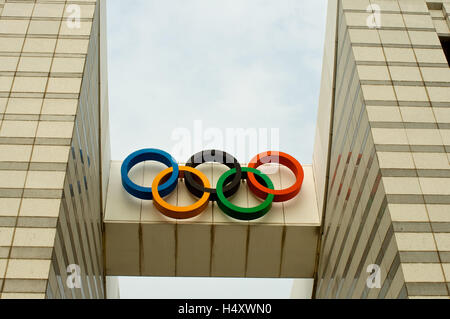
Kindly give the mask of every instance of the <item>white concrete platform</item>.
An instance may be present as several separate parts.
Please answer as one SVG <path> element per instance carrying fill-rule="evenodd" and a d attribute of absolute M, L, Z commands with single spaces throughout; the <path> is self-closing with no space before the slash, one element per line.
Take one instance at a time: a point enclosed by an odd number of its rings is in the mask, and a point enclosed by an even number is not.
<path fill-rule="evenodd" d="M 249 222 L 238 221 L 230 218 L 221 211 L 216 204 L 211 204 L 203 214 L 193 219 L 185 221 L 177 221 L 165 217 L 153 206 L 152 201 L 142 201 L 128 194 L 122 187 L 120 172 L 121 162 L 113 161 L 111 167 L 105 218 L 106 271 L 109 276 L 227 277 L 272 278 L 312 278 L 314 273 L 315 260 L 320 224 L 312 167 L 308 165 L 304 166 L 305 178 L 301 193 L 295 199 L 282 204 L 274 203 L 271 211 L 261 219 Z M 150 186 L 155 176 L 163 169 L 164 165 L 153 162 L 138 164 L 130 173 L 131 179 L 137 184 Z M 285 188 L 294 183 L 295 177 L 286 167 L 271 167 L 273 173 L 269 175 L 276 188 Z M 195 198 L 187 191 L 184 181 L 180 181 L 176 191 L 165 199 L 169 202 L 181 206 L 186 206 L 194 202 Z M 233 198 L 231 202 L 244 207 L 255 206 L 259 200 L 248 189 L 244 181 L 239 191 Z M 198 168 L 207 175 L 213 185 L 227 168 L 218 164 L 203 164 Z"/>

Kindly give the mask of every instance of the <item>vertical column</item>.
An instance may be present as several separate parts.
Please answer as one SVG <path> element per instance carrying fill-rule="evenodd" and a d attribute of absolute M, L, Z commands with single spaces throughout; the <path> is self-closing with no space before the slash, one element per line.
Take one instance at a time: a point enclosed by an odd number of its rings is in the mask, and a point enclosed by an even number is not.
<path fill-rule="evenodd" d="M 77 233 L 68 229 L 77 225 L 75 219 L 81 217 L 89 221 L 91 217 L 84 215 L 60 216 L 61 211 L 68 212 L 67 202 L 62 206 L 63 193 L 68 191 L 67 176 L 68 163 L 79 99 L 95 5 L 94 1 L 80 5 L 79 27 L 70 27 L 70 2 L 62 1 L 54 2 L 19 1 L 9 2 L 1 1 L 0 34 L 0 233 L 0 298 L 46 298 L 48 279 L 51 278 L 51 297 L 83 297 L 83 292 L 71 290 L 66 286 L 66 266 L 81 257 L 79 239 L 72 236 Z M 88 228 L 91 256 L 100 244 L 92 239 L 95 229 Z M 93 262 L 91 272 L 99 273 L 100 269 Z M 91 203 L 85 201 L 82 205 L 85 210 Z M 84 179 L 86 185 L 90 183 L 91 175 Z M 67 251 L 69 246 L 75 250 Z M 76 176 L 82 181 L 82 176 Z"/>
<path fill-rule="evenodd" d="M 396 298 L 436 296 L 448 297 L 448 262 L 449 238 L 447 229 L 450 192 L 449 159 L 448 155 L 449 131 L 447 109 L 450 103 L 449 68 L 425 0 L 342 0 L 339 16 L 334 119 L 326 216 L 322 246 L 317 297 L 326 298 L 345 297 L 350 298 Z M 382 285 L 371 289 L 366 283 L 369 274 L 365 270 L 372 265 L 377 265 Z"/>
<path fill-rule="evenodd" d="M 48 109 L 45 120 L 49 122 L 49 126 L 64 125 L 72 121 L 73 131 L 70 139 L 66 141 L 60 136 L 56 136 L 61 141 L 55 145 L 69 146 L 68 162 L 58 225 L 47 296 L 51 298 L 102 298 L 104 294 L 104 274 L 102 258 L 103 252 L 102 238 L 100 186 L 99 111 L 99 37 L 98 13 L 95 1 L 87 1 L 80 3 L 68 1 L 64 7 L 63 20 L 57 40 L 57 45 L 50 77 L 54 84 L 52 90 L 47 90 L 46 99 L 52 100 L 52 108 Z M 70 285 L 69 270 L 74 271 L 81 277 L 81 284 L 74 286 Z"/>
<path fill-rule="evenodd" d="M 1 77 L 1 108 L 2 118 L 0 122 L 1 186 L 0 200 L 2 204 L 4 213 L 15 218 L 8 218 L 8 222 L 2 217 L 2 226 L 8 226 L 0 231 L 2 239 L 0 244 L 3 248 L 1 255 L 3 267 L 1 276 L 3 279 L 1 288 L 2 298 L 15 297 L 43 297 L 45 292 L 46 279 L 51 258 L 33 259 L 28 257 L 16 249 L 26 244 L 33 229 L 29 228 L 17 229 L 19 212 L 22 206 L 22 199 L 27 178 L 30 159 L 38 124 L 38 117 L 47 80 L 45 76 L 38 77 L 24 76 L 15 76 L 19 70 L 19 62 L 23 55 L 24 42 L 30 31 L 31 19 L 35 6 L 35 2 L 5 3 L 0 20 L 0 32 L 2 36 Z M 47 242 L 51 240 L 52 233 L 48 232 Z M 29 254 L 34 250 L 30 247 Z M 28 79 L 29 85 L 25 84 Z M 33 293 L 24 295 L 23 293 Z"/>
<path fill-rule="evenodd" d="M 371 44 L 382 49 L 382 59 L 370 65 L 362 63 L 358 68 L 372 132 L 382 176 L 382 182 L 385 192 L 392 224 L 387 236 L 393 233 L 397 246 L 398 252 L 393 261 L 385 257 L 391 256 L 386 245 L 381 266 L 381 275 L 384 281 L 380 289 L 365 290 L 362 296 L 379 297 L 448 296 L 443 269 L 445 265 L 438 248 L 438 240 L 446 241 L 446 234 L 437 234 L 430 221 L 430 207 L 437 205 L 442 208 L 448 203 L 450 185 L 448 173 L 449 163 L 447 158 L 445 137 L 447 133 L 437 121 L 436 109 L 445 107 L 449 101 L 448 90 L 445 83 L 448 79 L 448 66 L 440 61 L 422 61 L 423 57 L 439 56 L 443 57 L 439 40 L 425 1 L 380 1 L 370 0 L 371 5 L 378 5 L 381 11 L 373 14 L 380 14 L 380 26 L 372 31 L 373 37 Z M 358 20 L 358 15 L 348 16 L 348 23 L 356 28 L 362 26 L 363 20 Z M 396 282 L 405 283 L 402 288 Z M 396 275 L 401 272 L 403 277 Z"/>

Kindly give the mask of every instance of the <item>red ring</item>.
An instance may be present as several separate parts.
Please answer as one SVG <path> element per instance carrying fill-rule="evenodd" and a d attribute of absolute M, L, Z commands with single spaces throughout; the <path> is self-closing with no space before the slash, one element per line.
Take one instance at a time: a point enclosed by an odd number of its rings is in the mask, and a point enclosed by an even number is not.
<path fill-rule="evenodd" d="M 304 171 L 302 165 L 293 157 L 288 154 L 281 152 L 269 151 L 258 155 L 253 158 L 249 164 L 248 167 L 256 169 L 260 166 L 269 163 L 278 163 L 287 167 L 293 172 L 296 177 L 296 183 L 287 189 L 279 190 L 272 190 L 260 184 L 256 179 L 254 173 L 248 173 L 248 185 L 251 191 L 258 197 L 262 199 L 266 198 L 269 193 L 275 195 L 274 202 L 284 202 L 294 198 L 294 197 L 298 195 L 301 190 L 304 178 Z"/>

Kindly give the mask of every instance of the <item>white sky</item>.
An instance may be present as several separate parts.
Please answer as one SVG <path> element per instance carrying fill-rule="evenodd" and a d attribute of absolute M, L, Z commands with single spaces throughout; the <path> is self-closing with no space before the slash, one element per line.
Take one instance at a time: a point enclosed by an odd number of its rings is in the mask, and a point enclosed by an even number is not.
<path fill-rule="evenodd" d="M 280 149 L 294 156 L 302 163 L 311 163 L 320 82 L 326 12 L 326 0 L 151 0 L 108 0 L 108 45 L 112 156 L 116 160 L 122 160 L 133 151 L 144 148 L 161 148 L 170 152 L 177 144 L 171 137 L 175 130 L 182 128 L 192 131 L 196 120 L 201 120 L 204 128 L 215 128 L 224 131 L 228 128 L 275 128 L 280 130 Z M 292 280 L 197 279 L 139 278 L 120 278 L 121 297 L 129 298 L 289 298 Z M 203 146 L 199 145 L 192 150 L 196 151 Z M 239 160 L 249 160 L 243 156 Z"/>

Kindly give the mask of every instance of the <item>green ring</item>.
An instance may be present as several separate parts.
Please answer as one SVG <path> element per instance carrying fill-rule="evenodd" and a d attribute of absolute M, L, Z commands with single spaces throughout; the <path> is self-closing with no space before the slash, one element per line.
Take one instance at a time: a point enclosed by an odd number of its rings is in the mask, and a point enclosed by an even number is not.
<path fill-rule="evenodd" d="M 275 196 L 273 194 L 269 194 L 263 203 L 256 207 L 251 208 L 247 208 L 239 207 L 235 205 L 228 201 L 223 192 L 224 184 L 229 177 L 236 173 L 236 169 L 231 169 L 224 173 L 219 179 L 216 187 L 218 199 L 217 204 L 225 214 L 235 219 L 240 220 L 246 221 L 258 219 L 264 216 L 268 212 L 270 211 Z M 263 182 L 267 184 L 266 187 L 270 189 L 274 189 L 274 186 L 272 182 L 269 177 L 258 170 L 253 168 L 242 167 L 242 173 L 243 178 L 247 178 L 247 173 L 252 173 L 262 178 Z"/>

